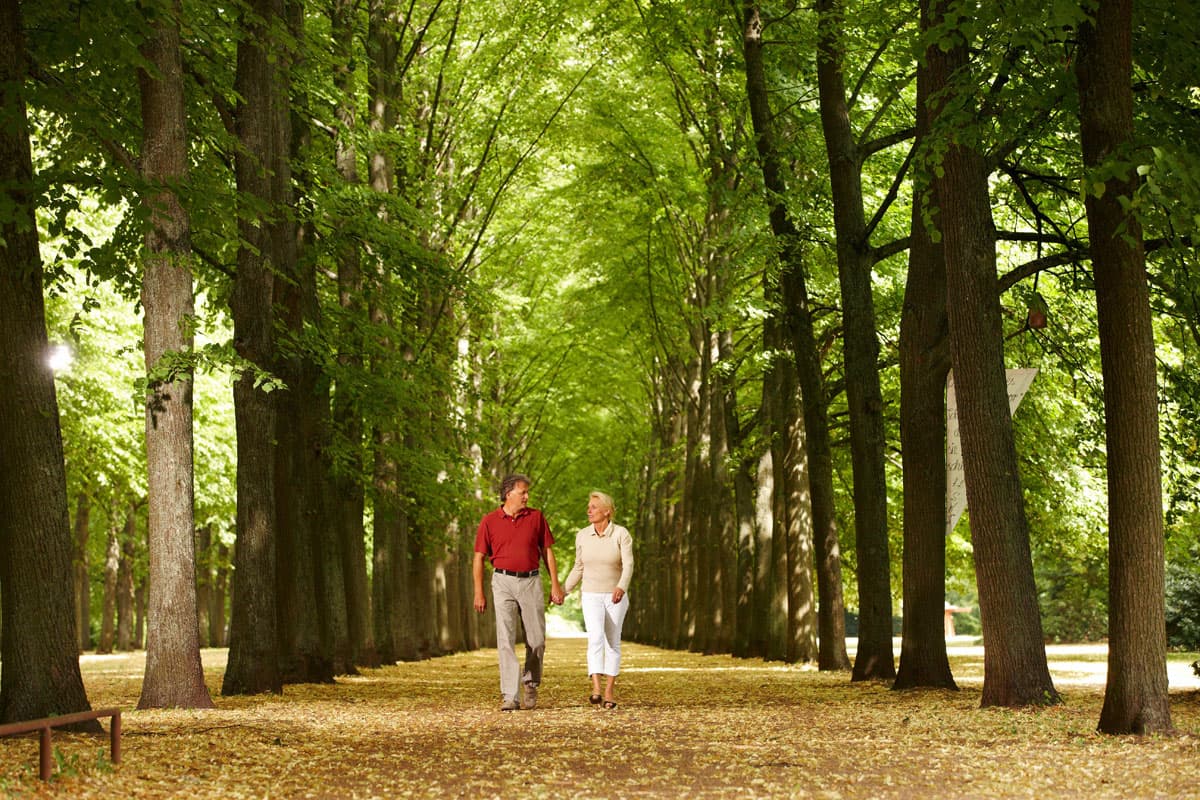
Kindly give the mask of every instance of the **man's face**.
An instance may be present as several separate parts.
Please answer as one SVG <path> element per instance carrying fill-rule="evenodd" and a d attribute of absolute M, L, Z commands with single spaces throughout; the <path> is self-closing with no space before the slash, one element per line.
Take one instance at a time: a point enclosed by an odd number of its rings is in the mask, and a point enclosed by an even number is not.
<path fill-rule="evenodd" d="M 505 505 L 515 510 L 524 509 L 527 505 L 529 494 L 529 484 L 519 482 L 510 491 L 507 496 Z"/>

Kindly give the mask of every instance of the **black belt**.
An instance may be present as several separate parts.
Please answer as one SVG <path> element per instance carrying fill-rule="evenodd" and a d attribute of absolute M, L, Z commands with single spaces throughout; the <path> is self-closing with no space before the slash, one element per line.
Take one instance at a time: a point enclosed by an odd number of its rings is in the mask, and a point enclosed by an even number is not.
<path fill-rule="evenodd" d="M 535 569 L 531 571 L 525 572 L 512 571 L 498 568 L 494 568 L 494 572 L 504 575 L 519 578 L 525 578 L 534 577 L 539 575 L 539 570 Z"/>

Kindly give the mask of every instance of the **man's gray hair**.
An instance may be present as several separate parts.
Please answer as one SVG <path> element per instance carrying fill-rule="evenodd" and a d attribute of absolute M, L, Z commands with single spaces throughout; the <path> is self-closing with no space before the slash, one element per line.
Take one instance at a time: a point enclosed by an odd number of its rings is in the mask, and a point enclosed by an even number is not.
<path fill-rule="evenodd" d="M 500 492 L 500 503 L 503 504 L 506 500 L 509 493 L 519 484 L 524 484 L 531 487 L 532 482 L 531 478 L 525 474 L 517 473 L 513 473 L 504 478 L 501 485 Z"/>

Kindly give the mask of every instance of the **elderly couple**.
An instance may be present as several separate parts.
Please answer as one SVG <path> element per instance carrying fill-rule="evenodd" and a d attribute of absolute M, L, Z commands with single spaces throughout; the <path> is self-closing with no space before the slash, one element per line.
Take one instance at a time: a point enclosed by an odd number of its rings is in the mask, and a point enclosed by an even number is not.
<path fill-rule="evenodd" d="M 629 604 L 627 593 L 633 569 L 632 539 L 626 528 L 612 523 L 613 501 L 607 494 L 592 492 L 587 507 L 588 526 L 576 533 L 574 565 L 565 583 L 560 585 L 549 526 L 540 510 L 528 507 L 530 477 L 516 473 L 505 478 L 500 489 L 500 507 L 484 516 L 477 531 L 473 569 L 475 611 L 483 613 L 487 607 L 483 586 L 485 557 L 493 563 L 492 592 L 495 611 L 502 700 L 501 711 L 535 708 L 545 649 L 545 603 L 538 565 L 544 560 L 551 579 L 551 601 L 558 604 L 582 581 L 582 608 L 588 640 L 587 661 L 592 685 L 589 703 L 608 709 L 616 709 L 614 690 L 620 663 L 620 632 Z M 521 671 L 515 651 L 518 611 L 525 628 L 525 665 Z M 523 694 L 518 704 L 518 687 L 523 685 Z"/>

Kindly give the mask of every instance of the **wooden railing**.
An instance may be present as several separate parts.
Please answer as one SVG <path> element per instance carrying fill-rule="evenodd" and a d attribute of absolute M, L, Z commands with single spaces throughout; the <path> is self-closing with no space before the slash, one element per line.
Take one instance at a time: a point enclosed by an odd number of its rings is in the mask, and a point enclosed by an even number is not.
<path fill-rule="evenodd" d="M 111 716 L 110 735 L 110 759 L 113 764 L 119 764 L 121 757 L 120 745 L 121 725 L 121 709 L 112 708 L 80 712 L 40 719 L 0 725 L 0 737 L 40 731 L 39 757 L 40 779 L 49 780 L 52 774 L 53 763 L 51 739 L 51 728 L 75 724 Z"/>

